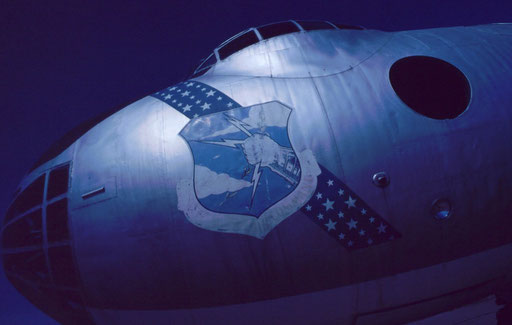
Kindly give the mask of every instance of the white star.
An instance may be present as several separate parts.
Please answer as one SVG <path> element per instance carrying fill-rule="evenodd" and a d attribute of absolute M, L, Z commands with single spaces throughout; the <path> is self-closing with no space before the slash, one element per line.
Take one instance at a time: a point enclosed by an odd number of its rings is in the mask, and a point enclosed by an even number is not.
<path fill-rule="evenodd" d="M 337 222 L 333 222 L 330 218 L 328 222 L 329 223 L 324 224 L 327 228 L 328 233 L 331 230 L 335 230 L 335 227 Z"/>
<path fill-rule="evenodd" d="M 372 223 L 376 220 L 375 219 L 374 217 L 370 217 L 369 219 L 370 223 Z"/>
<path fill-rule="evenodd" d="M 369 244 L 367 245 L 372 245 L 373 241 L 370 237 L 367 242 Z"/>
<path fill-rule="evenodd" d="M 229 102 L 231 103 L 227 103 L 229 104 L 226 106 L 231 107 L 233 106 L 233 103 Z"/>
<path fill-rule="evenodd" d="M 218 101 L 222 100 L 222 97 L 220 96 L 218 97 L 217 98 Z"/>
<path fill-rule="evenodd" d="M 216 91 L 210 90 L 210 91 L 206 93 L 207 97 L 213 96 Z"/>
<path fill-rule="evenodd" d="M 363 229 L 362 229 L 359 231 L 359 235 L 362 236 L 366 235 L 365 234 L 365 230 Z"/>
<path fill-rule="evenodd" d="M 192 106 L 188 104 L 183 108 L 183 112 L 191 111 L 190 110 L 190 109 Z"/>
<path fill-rule="evenodd" d="M 199 115 L 197 113 L 192 116 L 195 118 L 197 118 Z"/>
<path fill-rule="evenodd" d="M 340 189 L 339 188 L 338 195 L 341 196 L 344 194 L 344 190 Z"/>
<path fill-rule="evenodd" d="M 190 99 L 194 99 L 195 98 L 194 94 L 193 96 L 190 96 Z"/>
<path fill-rule="evenodd" d="M 353 246 L 353 242 L 351 240 L 347 243 L 349 247 L 352 246 Z"/>
<path fill-rule="evenodd" d="M 207 88 L 203 88 L 200 90 L 204 92 L 206 89 Z"/>
<path fill-rule="evenodd" d="M 381 223 L 379 227 L 378 228 L 378 232 L 381 233 L 385 233 L 386 231 L 387 226 L 382 223 Z"/>
<path fill-rule="evenodd" d="M 323 219 L 323 214 L 319 213 L 317 216 L 317 217 L 319 220 Z"/>
<path fill-rule="evenodd" d="M 333 184 L 333 180 L 328 180 L 327 182 L 328 186 L 332 186 Z"/>
<path fill-rule="evenodd" d="M 194 84 L 195 83 L 191 82 L 187 84 L 187 87 L 190 87 L 194 85 Z"/>
<path fill-rule="evenodd" d="M 163 98 L 166 100 L 167 100 L 169 99 L 173 96 L 168 94 Z"/>
<path fill-rule="evenodd" d="M 318 199 L 321 199 L 322 197 L 322 195 L 319 191 L 316 195 L 317 200 Z"/>
<path fill-rule="evenodd" d="M 177 92 L 181 92 L 181 89 L 177 89 Z"/>
<path fill-rule="evenodd" d="M 311 205 L 308 205 L 305 207 L 307 211 L 311 211 L 312 208 Z"/>
<path fill-rule="evenodd" d="M 171 102 L 174 103 L 178 101 L 175 99 Z"/>
<path fill-rule="evenodd" d="M 198 100 L 194 103 L 197 104 L 198 104 L 202 101 Z"/>
<path fill-rule="evenodd" d="M 356 229 L 357 229 L 357 224 L 358 222 L 352 219 L 350 220 L 352 221 L 345 223 L 349 226 L 349 230 L 353 228 Z"/>
<path fill-rule="evenodd" d="M 175 87 L 173 87 L 169 89 L 169 91 L 173 91 L 177 88 Z"/>
<path fill-rule="evenodd" d="M 345 234 L 344 233 L 340 233 L 338 237 L 340 240 L 344 239 L 345 238 Z"/>
<path fill-rule="evenodd" d="M 195 88 L 200 88 L 202 86 L 199 84 L 195 86 L 197 87 Z"/>
<path fill-rule="evenodd" d="M 355 205 L 356 199 L 353 199 L 350 195 L 349 198 L 347 201 L 344 202 L 348 205 L 348 208 L 354 207 L 355 209 Z"/>
<path fill-rule="evenodd" d="M 333 207 L 334 201 L 331 201 L 327 198 L 325 203 L 322 203 L 322 204 L 325 208 L 327 212 L 328 210 L 333 209 Z"/>
<path fill-rule="evenodd" d="M 340 218 L 344 218 L 344 213 L 341 211 L 339 211 L 338 216 Z"/>
<path fill-rule="evenodd" d="M 203 111 L 211 108 L 210 107 L 211 104 L 205 102 L 201 107 L 203 110 Z"/>
<path fill-rule="evenodd" d="M 182 93 L 181 94 L 183 97 L 188 96 L 189 96 L 190 92 L 188 90 Z"/>
<path fill-rule="evenodd" d="M 361 213 L 362 215 L 366 215 L 367 211 L 363 208 L 362 210 L 361 208 Z"/>
<path fill-rule="evenodd" d="M 180 103 L 176 106 L 180 107 L 184 104 Z"/>

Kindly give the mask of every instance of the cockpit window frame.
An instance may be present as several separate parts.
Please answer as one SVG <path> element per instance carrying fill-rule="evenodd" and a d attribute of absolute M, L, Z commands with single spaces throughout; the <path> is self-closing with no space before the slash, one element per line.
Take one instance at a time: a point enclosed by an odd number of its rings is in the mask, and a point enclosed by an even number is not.
<path fill-rule="evenodd" d="M 334 30 L 338 29 L 334 25 L 327 21 L 321 20 L 299 20 L 301 21 L 296 21 L 297 24 L 301 26 L 303 31 L 306 32 L 308 32 L 320 30 Z M 312 27 L 304 28 L 306 27 L 301 24 L 314 24 L 317 23 L 323 23 L 323 24 L 331 26 L 331 28 L 321 28 L 323 27 L 317 28 L 310 28 Z"/>
<path fill-rule="evenodd" d="M 262 39 L 260 34 L 255 32 L 256 28 L 248 28 L 250 29 L 245 30 L 240 33 L 237 34 L 226 41 L 224 42 L 216 48 L 215 47 L 214 52 L 218 61 L 222 61 L 226 59 L 232 55 L 238 52 L 243 49 L 255 44 L 259 43 Z M 248 33 L 253 33 L 258 41 L 237 49 L 224 57 L 220 57 L 223 56 L 220 51 L 222 49 L 231 43 L 245 35 L 250 34 Z"/>
<path fill-rule="evenodd" d="M 202 60 L 199 66 L 194 70 L 193 75 L 194 76 L 198 76 L 202 74 L 201 72 L 203 71 L 207 72 L 206 71 L 218 62 L 218 58 L 215 52 L 211 52 L 206 58 Z M 215 58 L 215 62 L 214 62 L 211 64 L 207 64 L 207 62 L 213 57 Z"/>
<path fill-rule="evenodd" d="M 359 26 L 344 25 L 324 20 L 303 20 L 301 21 L 322 22 L 333 27 L 332 29 L 318 29 L 306 30 L 300 25 L 300 21 L 292 20 L 284 20 L 246 29 L 227 39 L 218 46 L 203 60 L 201 62 L 198 67 L 194 69 L 191 78 L 199 77 L 208 71 L 212 67 L 219 62 L 224 61 L 232 55 L 246 48 L 262 41 L 283 35 L 291 34 L 297 32 L 311 32 L 321 30 L 344 30 L 348 29 L 357 30 L 363 30 L 366 28 Z M 221 58 L 219 51 L 221 49 L 228 44 L 239 37 L 249 32 L 253 32 L 259 40 L 256 42 L 238 49 L 226 56 Z M 294 24 L 299 30 L 288 33 L 280 34 L 272 37 L 266 38 L 257 30 L 262 27 L 287 22 Z M 216 62 L 212 64 L 204 65 L 213 56 L 215 56 Z"/>
<path fill-rule="evenodd" d="M 288 20 L 286 21 L 281 21 L 263 25 L 256 28 L 262 37 L 262 40 L 269 40 L 269 39 L 283 35 L 285 35 L 303 31 L 302 27 L 292 20 Z M 281 33 L 276 33 L 272 35 L 269 37 L 264 36 L 264 34 L 261 34 L 260 29 L 267 28 L 273 26 L 283 25 L 284 24 L 293 25 L 298 30 Z"/>

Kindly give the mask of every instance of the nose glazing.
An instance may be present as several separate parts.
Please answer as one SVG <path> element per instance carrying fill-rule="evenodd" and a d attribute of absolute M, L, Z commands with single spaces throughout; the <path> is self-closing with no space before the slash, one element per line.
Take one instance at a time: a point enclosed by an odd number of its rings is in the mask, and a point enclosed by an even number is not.
<path fill-rule="evenodd" d="M 2 254 L 4 269 L 7 277 L 13 286 L 32 303 L 58 321 L 64 323 L 93 324 L 86 310 L 80 290 L 78 274 L 74 264 L 68 220 L 68 196 L 70 163 L 54 167 L 39 175 L 17 195 L 7 211 L 2 229 Z"/>

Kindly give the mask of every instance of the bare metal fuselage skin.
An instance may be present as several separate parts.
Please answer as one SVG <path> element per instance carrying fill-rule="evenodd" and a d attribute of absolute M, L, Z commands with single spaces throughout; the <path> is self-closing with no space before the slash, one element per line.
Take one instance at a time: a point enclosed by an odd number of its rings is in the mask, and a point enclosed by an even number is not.
<path fill-rule="evenodd" d="M 427 316 L 489 294 L 504 283 L 512 268 L 512 227 L 509 221 L 512 209 L 512 109 L 511 24 L 395 32 L 368 30 L 327 30 L 288 34 L 254 44 L 216 64 L 204 75 L 192 80 L 211 86 L 245 107 L 276 102 L 289 108 L 288 134 L 296 152 L 310 150 L 316 160 L 363 199 L 402 235 L 399 239 L 357 250 L 348 250 L 298 210 L 260 236 L 209 230 L 192 223 L 178 206 L 178 185 L 194 178 L 194 158 L 187 142 L 180 133 L 190 121 L 179 108 L 148 95 L 98 124 L 57 157 L 34 170 L 21 183 L 22 188 L 53 166 L 71 161 L 68 201 L 69 223 L 74 260 L 81 282 L 81 292 L 88 312 L 96 324 L 228 324 L 344 324 L 399 323 Z M 442 120 L 430 119 L 411 110 L 398 98 L 389 81 L 390 66 L 401 58 L 415 55 L 430 56 L 449 62 L 463 72 L 471 86 L 471 100 L 466 111 L 454 119 Z M 433 200 L 448 197 L 454 210 L 447 220 L 438 220 L 430 214 Z M 392 180 L 384 189 L 372 183 L 372 175 L 383 170 Z M 104 186 L 104 192 L 84 200 L 83 194 Z"/>

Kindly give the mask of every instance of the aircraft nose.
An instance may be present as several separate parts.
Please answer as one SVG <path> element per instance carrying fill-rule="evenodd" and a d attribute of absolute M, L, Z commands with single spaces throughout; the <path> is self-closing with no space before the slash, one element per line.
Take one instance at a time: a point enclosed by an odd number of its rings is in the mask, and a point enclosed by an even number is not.
<path fill-rule="evenodd" d="M 74 263 L 70 232 L 68 226 L 68 200 L 69 164 L 64 164 L 53 168 L 38 175 L 28 175 L 22 182 L 22 189 L 16 196 L 7 211 L 3 224 L 1 238 L 3 265 L 7 278 L 17 290 L 36 306 L 62 323 L 87 324 L 93 324 L 84 306 L 78 274 Z"/>

